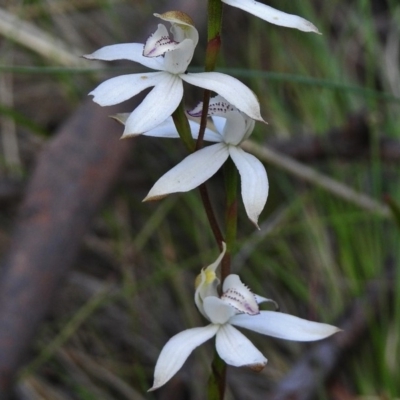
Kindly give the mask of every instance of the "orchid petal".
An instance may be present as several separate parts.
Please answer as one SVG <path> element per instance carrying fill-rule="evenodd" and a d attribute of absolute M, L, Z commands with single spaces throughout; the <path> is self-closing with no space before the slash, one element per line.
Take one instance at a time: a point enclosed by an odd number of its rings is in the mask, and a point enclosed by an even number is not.
<path fill-rule="evenodd" d="M 319 33 L 318 29 L 310 22 L 301 17 L 290 14 L 288 14 L 261 3 L 251 0 L 221 0 L 226 4 L 243 10 L 273 24 L 286 27 L 298 29 L 302 31 Z"/>
<path fill-rule="evenodd" d="M 174 26 L 175 25 L 179 26 L 183 31 L 185 26 L 187 28 L 191 28 L 195 29 L 194 26 L 194 22 L 190 16 L 185 13 L 181 11 L 169 11 L 162 14 L 156 13 L 152 14 L 156 17 L 169 22 Z"/>
<path fill-rule="evenodd" d="M 222 96 L 218 95 L 210 99 L 208 109 L 208 116 L 218 116 L 226 118 L 227 112 L 238 111 L 236 107 L 232 106 L 229 102 L 227 102 Z M 195 108 L 188 112 L 188 114 L 194 117 L 201 117 L 202 112 L 203 108 L 203 102 L 200 102 Z"/>
<path fill-rule="evenodd" d="M 154 13 L 154 16 L 171 23 L 171 31 L 176 42 L 180 42 L 187 38 L 192 40 L 194 44 L 194 48 L 197 45 L 199 37 L 198 31 L 194 26 L 194 22 L 187 14 L 180 11 L 171 11 L 161 14 Z"/>
<path fill-rule="evenodd" d="M 127 120 L 125 125 L 125 129 L 122 138 L 134 136 L 151 130 L 164 121 L 176 110 L 183 96 L 183 86 L 179 76 L 174 75 L 164 72 L 159 72 L 160 76 L 156 85 L 154 88 L 131 114 Z"/>
<path fill-rule="evenodd" d="M 164 121 L 156 127 L 142 134 L 145 136 L 164 138 L 179 138 L 179 134 L 171 116 Z M 221 142 L 221 136 L 209 129 L 206 129 L 204 139 L 209 141 L 216 142 Z M 191 130 L 192 138 L 197 139 L 200 125 L 193 121 L 189 121 L 189 125 Z M 129 114 L 118 114 L 113 118 L 125 124 L 125 123 Z"/>
<path fill-rule="evenodd" d="M 197 277 L 195 283 L 196 290 L 194 298 L 196 306 L 204 317 L 208 318 L 204 311 L 203 304 L 203 299 L 209 296 L 218 296 L 217 286 L 219 285 L 220 281 L 216 276 L 215 272 L 225 254 L 226 250 L 226 246 L 225 242 L 222 242 L 222 251 L 216 260 L 211 264 L 207 267 L 202 269 L 200 273 Z"/>
<path fill-rule="evenodd" d="M 83 57 L 90 60 L 94 59 L 95 60 L 111 61 L 118 60 L 128 60 L 140 63 L 142 65 L 155 70 L 164 70 L 164 61 L 162 57 L 158 58 L 150 58 L 143 56 L 144 45 L 139 43 L 125 43 L 123 44 L 118 44 L 106 46 L 98 50 L 93 53 L 88 55 L 84 55 Z"/>
<path fill-rule="evenodd" d="M 171 31 L 175 40 L 180 42 L 184 40 L 185 39 L 191 39 L 195 48 L 198 44 L 199 36 L 197 29 L 193 26 L 189 25 L 185 26 L 181 24 L 172 24 Z"/>
<path fill-rule="evenodd" d="M 255 294 L 255 296 L 257 304 L 259 304 L 267 302 L 269 303 L 273 303 L 275 307 L 275 311 L 277 311 L 279 310 L 279 306 L 277 302 L 271 299 L 266 298 Z"/>
<path fill-rule="evenodd" d="M 212 116 L 212 120 L 218 132 L 219 132 L 222 134 L 223 131 L 224 133 L 224 128 L 226 124 L 226 118 L 217 116 Z"/>
<path fill-rule="evenodd" d="M 213 296 L 208 296 L 203 299 L 203 308 L 205 316 L 214 324 L 224 324 L 228 322 L 230 318 L 234 316 L 236 313 L 235 309 L 221 299 L 217 297 Z"/>
<path fill-rule="evenodd" d="M 173 50 L 166 53 L 165 55 L 164 62 L 165 70 L 171 73 L 176 74 L 183 74 L 186 70 L 189 64 L 192 59 L 195 48 L 194 42 L 190 39 L 185 39 L 176 46 Z"/>
<path fill-rule="evenodd" d="M 260 112 L 260 105 L 256 96 L 248 87 L 238 80 L 228 75 L 216 72 L 203 72 L 201 73 L 194 73 L 182 74 L 181 78 L 185 81 L 196 86 L 218 93 L 234 106 L 255 120 L 263 121 Z"/>
<path fill-rule="evenodd" d="M 267 360 L 259 350 L 240 332 L 229 324 L 225 324 L 218 330 L 216 337 L 216 348 L 219 355 L 228 365 L 231 365 L 236 367 L 247 366 L 258 371 L 259 371 L 265 367 Z M 247 317 L 252 318 L 252 317 L 246 315 Z"/>
<path fill-rule="evenodd" d="M 232 159 L 240 173 L 241 181 L 241 190 L 244 207 L 249 218 L 258 228 L 258 218 L 266 203 L 268 195 L 268 181 L 267 174 L 263 165 L 257 158 L 252 155 L 245 152 L 241 149 L 233 146 L 229 146 L 229 152 Z"/>
<path fill-rule="evenodd" d="M 305 320 L 292 315 L 271 311 L 261 311 L 260 314 L 253 316 L 243 314 L 232 317 L 230 323 L 236 326 L 242 327 L 262 334 L 283 339 L 297 341 L 313 341 L 325 338 L 339 331 L 339 328 L 326 324 Z"/>
<path fill-rule="evenodd" d="M 224 142 L 236 146 L 242 141 L 246 132 L 246 121 L 243 114 L 238 111 L 231 111 L 226 113 L 226 123 L 222 134 L 224 138 Z"/>
<path fill-rule="evenodd" d="M 218 143 L 195 152 L 187 157 L 181 162 L 161 177 L 152 188 L 144 201 L 156 200 L 172 193 L 181 192 L 186 192 L 191 190 L 203 183 L 216 173 L 229 156 L 228 149 L 224 143 Z"/>
<path fill-rule="evenodd" d="M 210 324 L 209 326 L 190 329 L 181 332 L 171 338 L 163 348 L 159 356 L 155 369 L 153 387 L 148 391 L 152 391 L 160 387 L 170 380 L 182 366 L 194 349 L 214 336 L 219 328 L 217 325 Z"/>
<path fill-rule="evenodd" d="M 155 86 L 162 81 L 164 72 L 154 72 L 150 73 L 130 74 L 116 77 L 109 79 L 102 83 L 88 94 L 94 96 L 93 101 L 102 106 L 108 106 L 120 103 L 129 99 L 149 87 Z"/>
<path fill-rule="evenodd" d="M 259 313 L 258 305 L 254 294 L 250 290 L 247 286 L 242 283 L 238 275 L 234 274 L 230 274 L 225 278 L 223 285 L 223 293 L 221 299 L 239 312 L 251 315 L 254 315 Z"/>
<path fill-rule="evenodd" d="M 143 51 L 143 56 L 152 58 L 160 56 L 164 54 L 168 51 L 174 50 L 179 43 L 176 42 L 170 39 L 168 30 L 163 24 L 159 24 L 157 29 L 147 40 L 144 46 Z"/>

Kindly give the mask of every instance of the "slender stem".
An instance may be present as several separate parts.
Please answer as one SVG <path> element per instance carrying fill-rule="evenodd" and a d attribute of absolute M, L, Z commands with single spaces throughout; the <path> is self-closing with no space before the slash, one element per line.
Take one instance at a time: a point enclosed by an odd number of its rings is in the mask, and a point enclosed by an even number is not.
<path fill-rule="evenodd" d="M 208 400 L 223 400 L 224 398 L 226 383 L 226 365 L 222 359 L 219 356 L 216 349 L 214 353 L 214 358 L 211 366 L 212 372 L 209 378 L 208 385 Z"/>
<path fill-rule="evenodd" d="M 179 134 L 181 139 L 187 148 L 191 153 L 196 150 L 195 142 L 192 137 L 190 126 L 185 112 L 182 100 L 178 107 L 175 111 L 172 116 L 174 121 L 175 126 Z M 206 185 L 202 184 L 199 189 L 200 189 L 201 196 L 204 208 L 210 225 L 213 233 L 220 249 L 221 252 L 222 248 L 222 241 L 224 240 L 220 229 L 213 210 Z"/>
<path fill-rule="evenodd" d="M 173 121 L 181 139 L 189 151 L 192 152 L 195 150 L 195 143 L 192 137 L 190 126 L 184 110 L 184 101 L 183 98 L 178 107 L 172 115 Z"/>
<path fill-rule="evenodd" d="M 219 0 L 209 0 L 208 5 L 208 40 L 206 52 L 205 67 L 205 71 L 208 72 L 214 71 L 221 45 L 221 40 L 220 33 L 222 22 L 222 2 Z M 203 139 L 207 121 L 207 114 L 211 92 L 205 89 L 203 99 L 203 108 L 198 139 L 196 145 L 196 149 L 202 148 Z"/>
<path fill-rule="evenodd" d="M 191 132 L 189 124 L 184 108 L 182 99 L 182 101 L 178 107 L 175 111 L 172 116 L 176 127 L 181 139 L 190 152 L 193 152 L 195 149 L 195 144 Z M 206 185 L 202 184 L 199 188 L 204 208 L 211 228 L 215 238 L 221 251 L 222 249 L 222 241 L 224 240 L 213 210 Z"/>
<path fill-rule="evenodd" d="M 233 161 L 229 158 L 224 166 L 224 171 L 226 190 L 226 242 L 227 248 L 225 256 L 221 263 L 221 284 L 223 284 L 224 279 L 230 274 L 231 258 L 232 251 L 235 245 L 237 229 L 237 193 L 238 173 Z"/>
<path fill-rule="evenodd" d="M 209 104 L 211 93 L 208 89 L 204 91 L 203 100 L 203 107 L 200 124 L 199 133 L 195 148 L 197 150 L 203 147 L 203 140 L 207 123 L 207 111 L 209 107 Z"/>
<path fill-rule="evenodd" d="M 209 222 L 211 228 L 217 243 L 221 252 L 222 250 L 222 243 L 224 239 L 220 229 L 213 210 L 206 185 L 207 184 L 202 184 L 199 188 L 202 200 Z"/>
<path fill-rule="evenodd" d="M 220 34 L 222 22 L 222 4 L 221 0 L 208 0 L 208 42 L 206 52 L 205 71 L 210 72 L 215 70 L 217 59 L 221 45 L 221 39 Z M 212 371 L 208 383 L 208 400 L 223 400 L 224 398 L 226 383 L 226 364 L 221 359 L 216 351 L 214 357 L 212 364 Z M 203 98 L 203 107 L 201 119 L 200 129 L 196 145 L 196 149 L 201 148 L 205 131 L 211 91 L 205 90 Z M 222 263 L 221 272 L 223 269 L 222 277 L 226 275 L 230 268 L 230 256 L 226 255 Z M 232 227 L 227 226 L 227 235 L 232 231 Z M 232 207 L 228 207 L 227 214 L 232 214 Z M 215 234 L 218 244 L 221 249 L 221 242 Z M 232 246 L 232 239 L 227 242 L 230 243 L 230 249 Z M 227 221 L 231 221 L 231 218 L 227 218 Z"/>

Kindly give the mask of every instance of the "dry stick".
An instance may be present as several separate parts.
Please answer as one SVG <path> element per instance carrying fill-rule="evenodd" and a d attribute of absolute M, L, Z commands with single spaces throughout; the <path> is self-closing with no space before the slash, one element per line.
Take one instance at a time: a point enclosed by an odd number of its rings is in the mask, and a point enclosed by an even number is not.
<path fill-rule="evenodd" d="M 0 284 L 0 399 L 7 399 L 17 370 L 62 278 L 77 256 L 83 236 L 87 231 L 94 216 L 103 202 L 110 188 L 120 174 L 121 168 L 130 152 L 133 141 L 119 141 L 119 126 L 108 118 L 108 113 L 117 113 L 118 109 L 102 108 L 95 104 L 88 98 L 72 117 L 65 123 L 41 155 L 27 190 L 26 198 L 21 207 L 16 227 L 8 253 L 1 269 L 2 273 Z"/>
<path fill-rule="evenodd" d="M 309 350 L 280 382 L 272 395 L 267 398 L 271 400 L 311 400 L 323 386 L 324 382 L 332 373 L 349 350 L 359 345 L 361 340 L 367 338 L 366 334 L 371 323 L 378 318 L 382 310 L 386 309 L 394 292 L 394 269 L 391 264 L 381 281 L 375 281 L 368 284 L 364 296 L 355 300 L 347 310 L 344 317 L 334 324 L 344 330 L 329 338 L 316 344 Z"/>
<path fill-rule="evenodd" d="M 264 162 L 271 164 L 315 185 L 323 188 L 329 192 L 368 211 L 378 214 L 384 217 L 389 217 L 391 214 L 390 209 L 385 205 L 362 193 L 357 192 L 351 188 L 327 176 L 316 171 L 316 170 L 265 146 L 261 146 L 251 141 L 247 141 L 241 144 L 243 149 L 251 153 Z"/>

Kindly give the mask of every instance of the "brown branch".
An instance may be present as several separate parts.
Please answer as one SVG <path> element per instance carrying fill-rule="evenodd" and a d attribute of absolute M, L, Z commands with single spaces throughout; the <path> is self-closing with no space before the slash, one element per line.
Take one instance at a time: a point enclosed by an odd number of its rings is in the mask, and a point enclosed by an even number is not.
<path fill-rule="evenodd" d="M 108 118 L 108 114 L 117 111 L 99 107 L 89 98 L 63 126 L 39 157 L 38 164 L 29 184 L 25 200 L 22 205 L 10 247 L 2 267 L 2 274 L 0 284 L 0 399 L 7 399 L 17 370 L 62 278 L 77 256 L 83 235 L 87 232 L 93 217 L 103 202 L 110 188 L 120 174 L 121 168 L 131 149 L 132 141 L 119 141 L 120 127 Z"/>

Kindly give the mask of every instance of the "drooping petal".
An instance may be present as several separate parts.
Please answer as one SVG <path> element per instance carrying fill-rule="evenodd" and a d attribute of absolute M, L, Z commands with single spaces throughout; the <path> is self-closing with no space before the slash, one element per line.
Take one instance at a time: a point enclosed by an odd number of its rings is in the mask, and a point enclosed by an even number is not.
<path fill-rule="evenodd" d="M 261 3 L 257 2 L 253 0 L 221 0 L 225 3 L 231 6 L 236 7 L 256 16 L 273 24 L 286 27 L 298 29 L 302 31 L 319 33 L 318 29 L 310 22 L 301 17 L 290 14 L 288 14 Z"/>
<path fill-rule="evenodd" d="M 163 138 L 179 138 L 179 135 L 177 131 L 174 123 L 172 117 L 168 117 L 165 121 L 149 131 L 143 133 L 144 136 L 158 137 Z M 221 136 L 209 129 L 206 129 L 204 139 L 209 141 L 216 142 L 221 142 Z M 193 138 L 197 139 L 199 131 L 199 124 L 193 121 L 189 121 L 189 124 Z M 125 123 L 129 114 L 118 114 L 114 117 L 120 122 Z"/>
<path fill-rule="evenodd" d="M 157 84 L 141 103 L 131 114 L 128 118 L 125 124 L 125 128 L 122 138 L 133 136 L 149 131 L 167 119 L 177 108 L 183 96 L 183 87 L 182 82 L 179 76 L 173 75 L 166 72 L 158 72 L 161 76 L 158 80 Z"/>
<path fill-rule="evenodd" d="M 256 96 L 248 87 L 238 80 L 228 75 L 216 72 L 204 72 L 200 73 L 194 73 L 182 74 L 181 78 L 187 82 L 196 86 L 213 91 L 219 94 L 234 106 L 255 120 L 263 121 L 260 112 L 260 105 Z"/>
<path fill-rule="evenodd" d="M 225 324 L 218 330 L 216 338 L 216 349 L 221 358 L 228 364 L 236 367 L 247 366 L 255 370 L 259 371 L 263 369 L 267 362 L 267 360 L 259 350 L 240 332 L 229 324 Z M 247 317 L 252 318 L 252 317 L 246 315 Z"/>
<path fill-rule="evenodd" d="M 102 106 L 108 106 L 120 103 L 129 99 L 145 89 L 159 84 L 163 79 L 163 72 L 154 72 L 150 73 L 132 74 L 123 75 L 109 79 L 102 83 L 88 94 L 94 96 L 93 101 Z"/>
<path fill-rule="evenodd" d="M 161 177 L 152 188 L 144 201 L 155 200 L 164 197 L 169 194 L 179 192 L 187 192 L 197 187 L 203 183 L 216 173 L 229 156 L 228 150 L 225 144 L 221 143 L 217 143 L 195 152 L 187 157 L 181 162 Z"/>
<path fill-rule="evenodd" d="M 283 339 L 297 341 L 313 341 L 325 338 L 341 330 L 336 327 L 327 324 L 310 321 L 287 314 L 271 311 L 261 311 L 259 315 L 251 316 L 245 314 L 237 315 L 231 318 L 230 323 L 236 326 L 242 327 L 262 334 Z"/>
<path fill-rule="evenodd" d="M 239 312 L 251 315 L 259 314 L 259 310 L 255 295 L 251 291 L 247 286 L 242 283 L 238 275 L 234 274 L 230 274 L 225 278 L 223 285 L 223 293 L 221 299 Z"/>
<path fill-rule="evenodd" d="M 258 228 L 258 218 L 266 203 L 269 188 L 267 174 L 263 165 L 256 157 L 245 152 L 240 148 L 233 146 L 229 146 L 229 152 L 232 159 L 239 171 L 241 179 L 241 190 L 244 207 L 249 218 Z"/>
<path fill-rule="evenodd" d="M 209 296 L 203 299 L 203 308 L 205 316 L 209 320 L 214 324 L 224 324 L 228 322 L 230 318 L 234 316 L 236 313 L 235 309 L 221 299 L 217 297 L 213 296 Z"/>
<path fill-rule="evenodd" d="M 125 43 L 123 44 L 119 44 L 106 46 L 98 50 L 91 54 L 82 56 L 85 58 L 92 60 L 92 59 L 99 60 L 107 61 L 122 60 L 128 60 L 140 63 L 142 65 L 155 70 L 164 70 L 164 61 L 162 57 L 158 58 L 154 58 L 144 57 L 143 54 L 144 45 L 139 43 Z"/>
<path fill-rule="evenodd" d="M 153 386 L 149 391 L 155 390 L 163 385 L 174 376 L 176 372 L 180 369 L 186 360 L 194 349 L 214 336 L 219 328 L 217 325 L 210 324 L 209 326 L 190 329 L 181 332 L 171 338 L 163 348 L 159 356 L 155 369 Z"/>
<path fill-rule="evenodd" d="M 225 254 L 226 250 L 226 244 L 222 241 L 222 251 L 216 260 L 211 264 L 205 268 L 202 269 L 200 273 L 196 278 L 195 283 L 195 287 L 196 289 L 194 298 L 196 306 L 204 317 L 208 318 L 204 311 L 203 304 L 203 300 L 208 296 L 213 296 L 218 297 L 218 293 L 217 288 L 220 282 L 215 272 Z"/>

